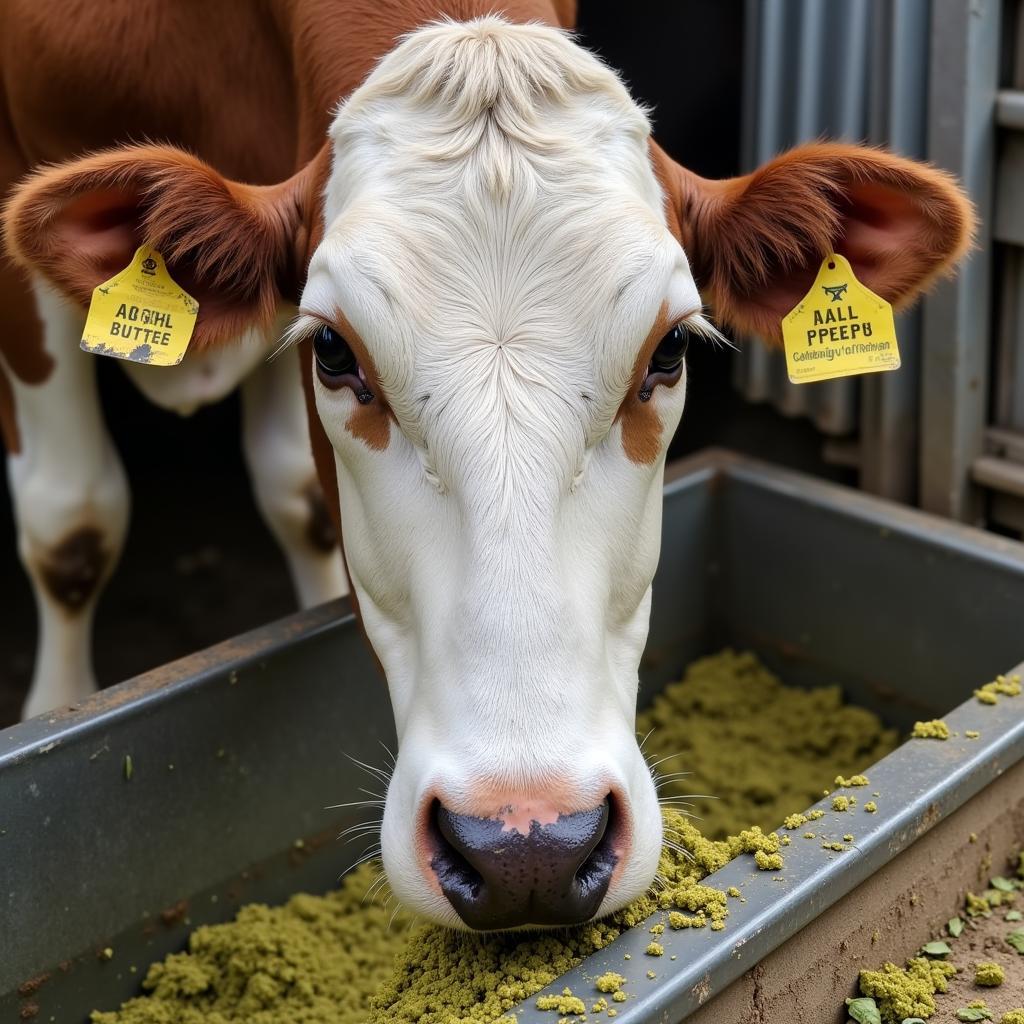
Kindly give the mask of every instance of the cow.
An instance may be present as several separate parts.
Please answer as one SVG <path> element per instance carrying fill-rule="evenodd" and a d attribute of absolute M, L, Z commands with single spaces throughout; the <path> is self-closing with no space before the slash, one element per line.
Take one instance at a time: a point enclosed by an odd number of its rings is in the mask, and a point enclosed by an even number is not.
<path fill-rule="evenodd" d="M 653 882 L 663 835 L 655 786 L 634 732 L 638 677 L 658 554 L 665 452 L 684 408 L 687 344 L 713 336 L 704 303 L 720 323 L 774 340 L 828 253 L 842 253 L 868 288 L 903 306 L 956 265 L 972 243 L 973 210 L 945 172 L 870 147 L 820 142 L 791 150 L 741 178 L 708 181 L 677 164 L 652 141 L 649 118 L 613 72 L 566 33 L 572 6 L 540 0 L 267 0 L 198 5 L 112 0 L 87 21 L 75 21 L 73 0 L 14 0 L 5 7 L 8 177 L 45 162 L 13 191 L 3 220 L 8 247 L 29 278 L 43 327 L 40 337 L 11 277 L 18 331 L 3 338 L 15 402 L 13 476 L 29 570 L 39 579 L 63 542 L 87 525 L 104 572 L 123 528 L 123 487 L 98 421 L 89 358 L 77 349 L 81 312 L 95 286 L 128 264 L 139 244 L 153 245 L 200 307 L 188 363 L 228 375 L 263 353 L 294 310 L 278 360 L 300 357 L 281 374 L 306 392 L 315 461 L 340 529 L 353 603 L 388 681 L 400 746 L 381 822 L 382 860 L 395 897 L 422 916 L 451 927 L 486 930 L 567 925 L 595 919 L 629 903 Z M 42 423 L 49 415 L 74 436 L 75 493 L 55 498 L 51 482 L 67 470 L 64 446 Z M 142 386 L 158 390 L 163 372 L 155 369 Z"/>

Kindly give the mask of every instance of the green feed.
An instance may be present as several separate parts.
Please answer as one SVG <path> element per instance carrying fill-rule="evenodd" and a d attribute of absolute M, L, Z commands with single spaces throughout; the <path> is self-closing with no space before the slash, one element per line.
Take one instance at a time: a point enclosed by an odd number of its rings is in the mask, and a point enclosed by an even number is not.
<path fill-rule="evenodd" d="M 625 909 L 599 922 L 556 932 L 479 936 L 415 922 L 365 894 L 380 873 L 378 865 L 364 865 L 348 875 L 338 890 L 323 896 L 297 895 L 282 907 L 246 906 L 231 923 L 198 928 L 190 937 L 188 950 L 151 966 L 142 986 L 147 992 L 116 1011 L 93 1013 L 93 1024 L 472 1024 L 500 1020 L 517 1002 L 534 996 L 571 967 L 653 913 L 664 911 L 664 928 L 719 930 L 726 926 L 728 895 L 701 882 L 737 855 L 753 855 L 761 870 L 785 870 L 779 834 L 768 831 L 795 807 L 814 802 L 837 775 L 858 770 L 892 750 L 897 739 L 871 712 L 843 705 L 837 688 L 806 691 L 782 686 L 752 655 L 728 652 L 694 663 L 681 683 L 671 685 L 637 721 L 650 760 L 678 753 L 661 771 L 692 770 L 694 774 L 664 787 L 662 794 L 709 793 L 721 800 L 696 801 L 705 820 L 700 831 L 676 809 L 665 810 L 666 833 L 675 843 L 661 854 L 659 885 Z M 615 974 L 598 977 L 588 991 L 566 992 L 543 1003 L 553 1017 L 577 1014 L 581 1005 L 607 1020 L 628 997 Z M 647 950 L 655 958 L 664 946 L 653 940 Z"/>
<path fill-rule="evenodd" d="M 895 749 L 899 741 L 896 731 L 883 728 L 877 716 L 866 709 L 843 704 L 839 687 L 825 687 L 808 690 L 785 686 L 751 654 L 726 651 L 691 664 L 682 683 L 670 684 L 638 718 L 638 731 L 641 736 L 654 729 L 643 747 L 653 762 L 668 755 L 678 755 L 658 767 L 665 773 L 684 770 L 693 773 L 662 788 L 663 795 L 710 794 L 717 800 L 694 800 L 704 834 L 719 838 L 736 833 L 753 821 L 766 829 L 775 828 L 794 811 L 816 802 L 839 775 L 845 777 L 877 761 Z"/>

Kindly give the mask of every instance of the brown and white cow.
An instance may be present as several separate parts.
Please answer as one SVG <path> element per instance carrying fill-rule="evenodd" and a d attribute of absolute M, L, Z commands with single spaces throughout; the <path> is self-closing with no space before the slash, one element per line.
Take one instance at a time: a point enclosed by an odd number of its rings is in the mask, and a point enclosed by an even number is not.
<path fill-rule="evenodd" d="M 286 339 L 297 342 L 320 475 L 340 508 L 347 568 L 367 634 L 387 674 L 401 747 L 382 818 L 383 861 L 399 900 L 441 923 L 487 928 L 579 922 L 621 907 L 652 882 L 662 836 L 655 789 L 634 735 L 637 676 L 657 558 L 664 453 L 684 407 L 686 341 L 706 332 L 701 293 L 722 321 L 772 337 L 829 250 L 845 253 L 869 288 L 905 304 L 964 255 L 972 233 L 972 209 L 945 173 L 876 150 L 828 143 L 799 148 L 736 180 L 708 182 L 677 166 L 650 141 L 648 120 L 613 73 L 554 26 L 571 13 L 543 0 L 373 0 L 270 0 L 194 5 L 115 0 L 86 27 L 72 17 L 72 0 L 10 0 L 0 28 L 11 61 L 3 158 L 9 177 L 53 159 L 14 192 L 4 221 L 10 249 L 30 274 L 43 337 L 11 278 L 6 284 L 15 312 L 2 342 L 15 396 L 13 476 L 28 563 L 48 609 L 44 567 L 67 535 L 89 525 L 112 557 L 124 526 L 124 486 L 99 422 L 89 358 L 76 349 L 82 308 L 95 284 L 126 265 L 138 243 L 153 244 L 202 308 L 187 367 L 252 367 L 275 335 L 282 310 L 300 310 Z M 118 147 L 68 161 L 69 155 L 143 133 L 175 144 Z M 140 386 L 162 388 L 157 369 Z"/>

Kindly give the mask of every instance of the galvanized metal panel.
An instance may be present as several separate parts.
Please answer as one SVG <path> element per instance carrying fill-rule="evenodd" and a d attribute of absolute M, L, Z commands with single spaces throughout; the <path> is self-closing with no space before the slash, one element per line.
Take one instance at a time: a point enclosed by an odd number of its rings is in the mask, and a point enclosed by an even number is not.
<path fill-rule="evenodd" d="M 0 733 L 0 1016 L 17 1012 L 16 985 L 63 959 L 70 963 L 38 992 L 39 1019 L 78 1020 L 93 1006 L 111 1006 L 135 992 L 140 976 L 126 972 L 181 946 L 188 927 L 230 917 L 241 900 L 279 900 L 295 889 L 326 890 L 353 854 L 323 839 L 354 818 L 348 811 L 323 811 L 324 805 L 358 798 L 365 777 L 344 759 L 342 750 L 379 764 L 378 739 L 390 740 L 391 721 L 382 684 L 343 603 L 297 616 L 97 695 L 79 706 Z M 725 453 L 707 453 L 672 468 L 666 488 L 662 563 L 655 586 L 651 636 L 643 668 L 646 694 L 678 673 L 687 660 L 727 642 L 753 646 L 789 678 L 813 684 L 836 681 L 895 721 L 944 712 L 987 678 L 1021 660 L 1020 606 L 1024 605 L 1024 546 Z M 1010 701 L 989 709 L 972 702 L 947 719 L 955 730 L 981 728 L 982 738 L 963 752 L 954 744 L 931 744 L 896 753 L 871 770 L 872 782 L 888 793 L 879 815 L 859 827 L 858 848 L 830 861 L 816 846 L 790 850 L 784 887 L 738 861 L 715 877 L 714 885 L 744 882 L 748 903 L 734 906 L 726 932 L 671 935 L 655 981 L 638 976 L 630 989 L 642 997 L 621 1007 L 623 1021 L 677 1020 L 871 873 L 1024 754 L 1024 722 Z M 583 966 L 589 976 L 609 966 L 635 976 L 649 965 L 639 953 L 650 937 L 640 928 Z M 96 949 L 113 946 L 115 961 L 98 961 Z M 529 1002 L 523 1021 L 546 1021 Z M 132 779 L 123 774 L 126 753 L 135 759 Z"/>
<path fill-rule="evenodd" d="M 962 520 L 981 520 L 980 490 L 970 480 L 971 463 L 982 453 L 987 417 L 991 273 L 991 229 L 995 136 L 995 101 L 1000 52 L 1001 0 L 934 0 L 931 39 L 931 64 L 943 72 L 932 75 L 929 108 L 929 156 L 934 162 L 958 174 L 982 214 L 977 246 L 953 281 L 944 282 L 925 300 L 922 399 L 921 505 L 926 509 Z"/>
<path fill-rule="evenodd" d="M 747 86 L 745 94 L 744 159 L 750 168 L 792 145 L 824 136 L 883 144 L 909 156 L 924 156 L 927 93 L 929 0 L 858 0 L 841 4 L 826 4 L 811 0 L 750 0 L 747 7 Z M 908 501 L 915 497 L 918 424 L 919 313 L 901 316 L 899 330 L 903 367 L 900 373 L 795 386 L 788 381 L 783 354 L 750 340 L 736 360 L 733 383 L 749 401 L 770 402 L 786 416 L 808 416 L 825 435 L 850 436 L 860 430 L 860 465 L 864 489 Z"/>

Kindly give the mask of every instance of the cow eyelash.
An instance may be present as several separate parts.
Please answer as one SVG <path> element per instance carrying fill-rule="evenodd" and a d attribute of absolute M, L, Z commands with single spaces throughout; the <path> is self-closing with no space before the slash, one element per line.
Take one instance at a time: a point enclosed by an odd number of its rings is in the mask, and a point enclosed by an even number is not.
<path fill-rule="evenodd" d="M 698 313 L 679 321 L 665 334 L 652 354 L 638 396 L 641 403 L 651 400 L 654 388 L 660 385 L 672 387 L 681 377 L 689 342 L 696 336 L 716 343 L 729 343 L 713 325 Z"/>

